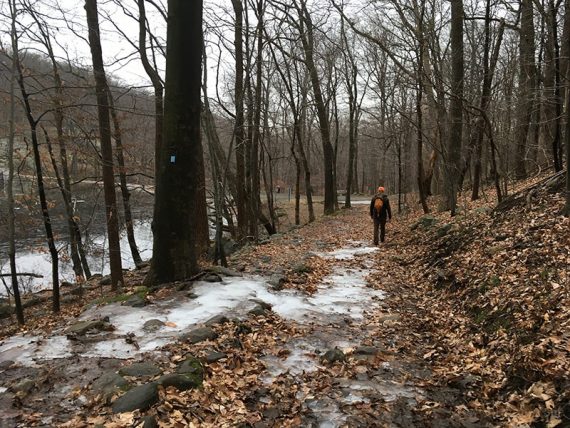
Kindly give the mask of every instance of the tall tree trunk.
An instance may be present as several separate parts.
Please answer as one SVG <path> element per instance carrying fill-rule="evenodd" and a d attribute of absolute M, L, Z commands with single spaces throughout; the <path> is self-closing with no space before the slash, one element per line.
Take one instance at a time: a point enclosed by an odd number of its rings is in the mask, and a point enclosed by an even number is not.
<path fill-rule="evenodd" d="M 52 308 L 53 312 L 59 312 L 60 308 L 59 273 L 59 264 L 58 253 L 56 248 L 52 226 L 44 184 L 43 172 L 39 147 L 39 142 L 37 136 L 37 128 L 38 122 L 33 116 L 30 102 L 30 98 L 25 86 L 23 69 L 19 58 L 17 42 L 13 54 L 17 63 L 18 77 L 18 82 L 23 99 L 26 116 L 30 127 L 30 133 L 37 180 L 38 192 L 48 247 L 52 264 Z"/>
<path fill-rule="evenodd" d="M 41 34 L 51 63 L 54 80 L 56 94 L 54 100 L 54 116 L 57 135 L 57 141 L 59 149 L 61 168 L 61 176 L 56 161 L 48 134 L 44 129 L 45 136 L 53 167 L 66 211 L 70 244 L 70 253 L 74 272 L 78 281 L 81 281 L 84 276 L 88 279 L 91 275 L 85 255 L 81 237 L 81 232 L 73 211 L 72 200 L 71 182 L 67 159 L 67 151 L 63 129 L 64 114 L 63 109 L 63 102 L 64 96 L 63 89 L 63 81 L 59 72 L 59 68 L 54 54 L 50 35 L 45 26 L 38 17 L 35 11 L 31 9 L 29 11 L 36 23 Z"/>
<path fill-rule="evenodd" d="M 107 94 L 107 84 L 104 67 L 100 37 L 97 4 L 97 0 L 85 0 L 85 5 L 89 34 L 89 41 L 92 58 L 95 83 L 100 135 L 102 170 L 108 240 L 109 244 L 109 257 L 112 289 L 117 289 L 119 285 L 123 283 L 122 265 L 119 234 L 118 214 L 115 191 L 113 159 L 109 113 L 109 102 Z"/>
<path fill-rule="evenodd" d="M 423 95 L 424 87 L 423 83 L 424 79 L 424 57 L 425 43 L 423 31 L 423 22 L 425 10 L 425 7 L 422 7 L 419 21 L 418 36 L 419 34 L 418 46 L 417 65 L 418 67 L 416 81 L 417 88 L 416 101 L 417 131 L 417 179 L 419 199 L 424 213 L 428 213 L 429 209 L 427 203 L 427 196 L 424 184 L 423 151 L 423 113 L 422 109 L 423 105 Z"/>
<path fill-rule="evenodd" d="M 141 256 L 137 247 L 134 231 L 133 219 L 130 200 L 131 195 L 128 186 L 126 172 L 126 167 L 124 155 L 124 150 L 122 142 L 122 134 L 120 122 L 115 108 L 112 94 L 108 86 L 106 87 L 114 132 L 113 135 L 115 142 L 117 164 L 118 166 L 120 187 L 123 204 L 124 215 L 127 237 L 133 261 L 136 267 L 140 267 L 143 263 Z"/>
<path fill-rule="evenodd" d="M 22 326 L 25 322 L 24 314 L 19 288 L 16 261 L 15 230 L 15 205 L 13 192 L 14 172 L 14 153 L 15 131 L 15 111 L 16 107 L 15 90 L 15 82 L 18 70 L 18 46 L 16 22 L 17 22 L 17 15 L 16 0 L 10 0 L 9 5 L 10 9 L 11 27 L 10 31 L 12 51 L 12 58 L 10 78 L 9 134 L 8 136 L 7 159 L 8 165 L 7 194 L 8 216 L 8 253 L 10 268 L 12 287 L 14 297 L 15 309 L 18 322 Z"/>
<path fill-rule="evenodd" d="M 496 66 L 498 60 L 504 32 L 504 20 L 500 24 L 494 48 L 489 60 L 490 40 L 490 0 L 487 0 L 485 28 L 484 63 L 484 72 L 482 92 L 480 103 L 480 114 L 483 116 L 487 115 L 488 110 L 491 98 L 492 83 Z M 475 138 L 475 143 L 476 147 L 475 152 L 475 162 L 472 195 L 472 200 L 477 200 L 479 197 L 479 190 L 481 178 L 481 161 L 484 132 L 486 125 L 484 116 L 476 121 Z M 494 150 L 493 153 L 493 161 L 494 159 Z"/>
<path fill-rule="evenodd" d="M 548 5 L 545 18 L 547 25 L 547 39 L 545 60 L 545 86 L 546 100 L 545 107 L 546 125 L 545 123 L 546 138 L 550 143 L 554 168 L 557 172 L 563 170 L 561 125 L 562 105 L 560 75 L 560 48 L 558 40 L 558 23 L 557 21 L 558 9 L 553 0 L 548 0 Z"/>
<path fill-rule="evenodd" d="M 208 74 L 207 59 L 204 42 L 202 49 L 203 61 L 203 80 L 202 87 L 204 102 L 204 111 L 201 118 L 208 143 L 208 147 L 214 191 L 215 238 L 214 243 L 214 263 L 220 262 L 222 266 L 227 267 L 227 261 L 223 244 L 223 215 L 224 193 L 224 185 L 226 177 L 223 173 L 220 161 L 216 155 L 214 146 L 219 145 L 219 138 L 215 126 L 215 122 L 210 109 L 208 94 Z"/>
<path fill-rule="evenodd" d="M 237 195 L 236 203 L 237 211 L 238 239 L 241 240 L 247 236 L 248 215 L 246 201 L 246 183 L 245 170 L 246 142 L 244 126 L 245 125 L 244 110 L 245 93 L 244 88 L 243 20 L 243 9 L 242 0 L 232 0 L 235 16 L 234 39 L 235 59 L 236 63 L 235 82 L 235 125 L 234 132 L 236 144 L 235 148 L 236 156 L 236 177 Z"/>
<path fill-rule="evenodd" d="M 163 95 L 164 90 L 163 83 L 157 70 L 153 68 L 148 58 L 147 51 L 146 40 L 147 34 L 146 19 L 145 0 L 137 0 L 139 12 L 139 51 L 143 66 L 152 83 L 154 91 L 155 113 L 155 176 L 157 171 L 156 161 L 159 157 L 159 154 L 163 138 L 163 110 L 164 106 Z"/>
<path fill-rule="evenodd" d="M 184 0 L 168 0 L 168 13 L 164 125 L 164 139 L 158 160 L 153 226 L 154 235 L 153 256 L 149 273 L 146 279 L 146 283 L 165 283 L 188 278 L 194 275 L 199 269 L 198 263 L 199 239 L 197 232 L 203 226 L 206 202 L 204 183 L 204 163 L 200 132 L 201 100 L 202 25 L 203 1 L 199 0 L 191 2 Z"/>
<path fill-rule="evenodd" d="M 291 146 L 290 150 L 295 164 L 295 224 L 300 226 L 300 192 L 301 170 L 301 163 L 296 153 L 296 144 L 298 136 L 301 133 L 297 130 L 300 126 L 298 122 L 298 118 L 296 112 L 294 112 L 295 117 L 294 119 L 293 130 L 291 138 Z"/>
<path fill-rule="evenodd" d="M 255 93 L 253 101 L 254 107 L 253 111 L 254 115 L 253 119 L 250 167 L 251 173 L 251 210 L 254 218 L 250 219 L 252 225 L 253 235 L 256 240 L 258 239 L 257 219 L 261 213 L 260 188 L 259 159 L 259 155 L 262 133 L 261 127 L 262 97 L 263 46 L 264 4 L 263 0 L 257 0 L 256 16 L 258 21 L 256 30 L 257 34 L 256 73 Z"/>
<path fill-rule="evenodd" d="M 298 12 L 301 37 L 306 65 L 310 76 L 319 124 L 323 152 L 325 189 L 324 200 L 324 214 L 331 214 L 335 211 L 336 193 L 336 186 L 334 172 L 334 150 L 331 143 L 330 128 L 330 124 L 321 88 L 321 84 L 314 57 L 314 48 L 313 25 L 310 15 L 306 7 L 306 0 L 300 0 L 300 5 L 294 0 L 295 6 Z"/>
<path fill-rule="evenodd" d="M 529 126 L 532 117 L 533 105 L 535 74 L 534 47 L 533 0 L 520 0 L 521 17 L 520 40 L 519 102 L 516 136 L 515 169 L 515 174 L 518 179 L 522 179 L 527 176 L 526 161 L 527 142 Z"/>
<path fill-rule="evenodd" d="M 348 41 L 344 27 L 344 19 L 341 22 L 341 36 L 342 34 L 345 53 L 344 69 L 346 88 L 348 93 L 349 109 L 349 147 L 347 169 L 347 176 L 345 202 L 345 208 L 351 208 L 351 194 L 358 185 L 354 179 L 355 175 L 356 141 L 358 114 L 358 84 L 357 80 L 358 74 L 356 64 L 348 45 Z"/>
<path fill-rule="evenodd" d="M 566 156 L 566 203 L 563 212 L 566 217 L 570 216 L 570 60 L 566 57 L 566 70 L 565 68 L 566 78 L 565 96 L 566 112 L 565 138 Z M 564 27 L 566 35 L 570 35 L 570 0 L 565 0 L 565 8 Z M 563 38 L 564 42 L 564 51 L 566 55 L 570 54 L 570 37 Z"/>
<path fill-rule="evenodd" d="M 446 196 L 447 208 L 451 211 L 451 215 L 454 216 L 456 212 L 457 200 L 457 181 L 459 170 L 459 165 L 461 154 L 463 123 L 463 89 L 464 69 L 463 46 L 463 4 L 462 0 L 451 0 L 451 31 L 450 35 L 451 39 L 452 73 L 452 85 L 450 105 L 450 117 L 451 121 L 445 168 L 446 176 Z"/>
<path fill-rule="evenodd" d="M 305 150 L 305 144 L 304 140 L 307 140 L 307 145 L 309 139 L 307 138 L 308 134 L 306 123 L 307 123 L 307 93 L 303 91 L 302 96 L 301 108 L 298 131 L 298 145 L 299 153 L 303 167 L 304 175 L 304 181 L 307 203 L 308 213 L 309 217 L 308 222 L 310 223 L 314 222 L 316 218 L 315 216 L 313 200 L 313 191 L 311 181 L 311 172 L 309 160 Z"/>

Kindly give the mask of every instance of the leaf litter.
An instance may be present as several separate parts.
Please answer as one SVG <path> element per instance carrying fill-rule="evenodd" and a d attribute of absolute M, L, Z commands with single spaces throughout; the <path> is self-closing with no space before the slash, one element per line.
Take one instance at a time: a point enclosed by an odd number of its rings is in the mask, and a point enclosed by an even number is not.
<path fill-rule="evenodd" d="M 451 220 L 443 214 L 433 214 L 438 223 L 433 227 L 418 227 L 419 212 L 398 216 L 388 226 L 387 242 L 377 250 L 370 248 L 371 224 L 364 209 L 358 206 L 268 240 L 262 245 L 246 247 L 231 259 L 232 267 L 245 275 L 240 279 L 224 278 L 224 284 L 194 284 L 191 290 L 198 302 L 183 301 L 173 287 L 148 295 L 153 305 L 121 315 L 119 303 L 90 309 L 107 313 L 118 328 L 107 336 L 133 334 L 141 349 L 123 357 L 131 361 L 153 361 L 165 374 L 171 372 L 190 354 L 204 360 L 215 350 L 222 358 L 205 363 L 205 381 L 200 389 L 184 391 L 159 386 L 159 401 L 148 410 L 113 414 L 107 404 L 114 398 L 93 397 L 90 384 L 97 376 L 94 370 L 73 382 L 74 370 L 61 377 L 62 364 L 31 357 L 38 367 L 27 367 L 23 360 L 0 370 L 0 386 L 10 395 L 18 375 L 34 369 L 53 374 L 51 378 L 9 403 L 15 426 L 39 426 L 47 422 L 64 426 L 140 426 L 144 416 L 154 416 L 161 426 L 477 426 L 563 426 L 568 422 L 569 318 L 568 304 L 569 222 L 557 214 L 563 202 L 559 193 L 538 190 L 530 208 L 523 198 L 508 209 L 491 212 L 480 201 L 477 206 L 462 200 L 460 215 Z M 216 338 L 193 344 L 176 339 L 180 333 L 216 314 L 218 308 L 231 319 L 227 324 L 213 326 Z M 42 343 L 57 336 L 65 316 L 31 324 L 32 334 Z M 51 409 L 39 397 L 63 384 L 74 385 L 67 394 L 68 410 Z M 152 350 L 140 326 L 152 315 L 165 323 Z M 126 363 L 101 353 L 88 358 L 74 354 L 74 361 L 118 368 Z M 274 292 L 264 282 L 274 273 L 284 276 L 284 290 Z M 255 316 L 247 313 L 260 299 L 274 309 Z M 129 276 L 132 289 L 140 285 L 143 272 Z M 344 357 L 328 362 L 328 351 L 337 349 Z M 68 320 L 79 312 L 78 308 L 68 309 Z M 232 287 L 239 291 L 239 296 L 227 292 Z"/>

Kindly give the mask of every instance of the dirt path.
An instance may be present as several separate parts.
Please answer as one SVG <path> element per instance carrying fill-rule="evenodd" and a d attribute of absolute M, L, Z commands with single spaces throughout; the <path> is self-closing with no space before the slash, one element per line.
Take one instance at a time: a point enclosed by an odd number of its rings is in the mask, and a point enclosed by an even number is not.
<path fill-rule="evenodd" d="M 151 304 L 141 309 L 116 303 L 84 312 L 82 320 L 105 320 L 111 327 L 69 334 L 78 324 L 72 320 L 49 335 L 23 336 L 0 344 L 0 426 L 51 426 L 66 423 L 70 426 L 129 426 L 146 414 L 162 426 L 273 426 L 486 426 L 486 421 L 464 406 L 462 378 L 454 385 L 441 385 L 430 369 L 426 356 L 435 349 L 428 329 L 421 325 L 422 315 L 421 296 L 415 294 L 410 267 L 416 257 L 413 236 L 404 218 L 388 225 L 387 242 L 378 248 L 371 248 L 372 227 L 363 204 L 244 250 L 232 257 L 232 268 L 243 273 L 242 278 L 223 277 L 221 284 L 202 282 L 146 296 Z M 99 390 L 101 380 L 120 374 L 132 391 L 137 387 L 158 386 L 155 400 L 140 411 L 117 413 L 115 405 L 123 387 Z M 191 355 L 201 360 L 204 370 L 201 388 L 186 390 L 170 386 L 160 379 L 179 370 L 176 366 Z M 142 362 L 153 365 L 146 373 L 123 374 L 132 364 Z M 150 319 L 162 323 L 153 332 L 142 327 Z M 215 315 L 227 317 L 230 321 L 208 322 Z M 195 341 L 196 329 L 206 336 Z"/>

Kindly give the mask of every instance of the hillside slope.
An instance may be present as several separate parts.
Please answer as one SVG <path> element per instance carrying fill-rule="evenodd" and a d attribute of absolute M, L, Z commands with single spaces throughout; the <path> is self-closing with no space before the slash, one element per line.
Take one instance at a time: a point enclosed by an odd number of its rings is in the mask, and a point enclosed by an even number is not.
<path fill-rule="evenodd" d="M 521 189 L 493 210 L 489 204 L 471 203 L 453 220 L 444 214 L 410 219 L 400 225 L 401 234 L 398 244 L 402 246 L 403 254 L 401 261 L 413 275 L 412 284 L 403 297 L 415 301 L 417 308 L 406 318 L 409 330 L 421 331 L 423 357 L 437 373 L 439 384 L 460 386 L 464 391 L 465 407 L 484 411 L 499 425 L 524 426 L 568 426 L 570 422 L 570 335 L 567 330 L 570 325 L 570 220 L 560 215 L 563 204 L 563 177 L 558 175 L 522 185 Z"/>

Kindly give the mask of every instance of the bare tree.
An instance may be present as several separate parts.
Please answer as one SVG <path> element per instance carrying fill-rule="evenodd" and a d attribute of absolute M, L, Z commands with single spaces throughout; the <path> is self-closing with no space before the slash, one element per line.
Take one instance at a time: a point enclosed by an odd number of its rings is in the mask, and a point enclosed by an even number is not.
<path fill-rule="evenodd" d="M 97 0 L 85 0 L 85 7 L 87 18 L 90 46 L 93 64 L 93 72 L 95 77 L 97 106 L 98 113 L 104 188 L 106 218 L 109 247 L 109 256 L 112 288 L 116 289 L 123 282 L 121 253 L 120 248 L 118 214 L 115 190 L 113 158 L 109 112 L 110 112 L 108 90 L 103 61 L 98 19 Z"/>
<path fill-rule="evenodd" d="M 331 214 L 335 211 L 336 197 L 336 184 L 334 172 L 334 168 L 335 158 L 333 146 L 331 142 L 330 123 L 322 91 L 321 83 L 314 56 L 315 52 L 314 25 L 310 14 L 307 8 L 306 0 L 293 0 L 294 6 L 297 12 L 298 19 L 297 23 L 299 34 L 303 48 L 304 57 L 304 61 L 310 76 L 317 115 L 319 124 L 323 154 L 324 170 L 324 214 Z"/>
<path fill-rule="evenodd" d="M 527 169 L 525 163 L 526 159 L 528 132 L 532 116 L 535 78 L 536 69 L 534 59 L 535 51 L 534 42 L 535 34 L 534 30 L 533 7 L 533 0 L 520 0 L 520 11 L 521 15 L 520 34 L 520 59 L 519 80 L 519 109 L 516 134 L 516 147 L 515 170 L 516 177 L 520 179 L 525 178 L 527 174 Z"/>
<path fill-rule="evenodd" d="M 51 259 L 52 267 L 52 308 L 54 312 L 60 312 L 59 268 L 59 262 L 58 253 L 55 244 L 52 222 L 48 208 L 48 204 L 44 182 L 44 175 L 39 148 L 38 131 L 38 126 L 39 120 L 33 114 L 30 98 L 30 94 L 26 87 L 24 71 L 19 54 L 18 37 L 12 39 L 14 61 L 17 65 L 18 84 L 21 92 L 26 116 L 30 129 L 30 137 L 32 145 L 38 191 L 44 226 L 46 233 L 47 243 Z M 12 4 L 15 12 L 15 3 Z"/>
<path fill-rule="evenodd" d="M 17 18 L 17 13 L 16 0 L 10 0 L 9 3 L 11 23 L 10 36 L 11 36 L 12 54 L 10 81 L 10 107 L 8 146 L 7 150 L 8 154 L 8 169 L 7 192 L 8 214 L 8 252 L 10 267 L 13 295 L 14 293 L 15 308 L 18 322 L 21 326 L 25 322 L 18 281 L 16 261 L 15 232 L 15 218 L 13 189 L 14 177 L 14 151 L 15 129 L 15 111 L 16 107 L 15 88 L 15 81 L 18 69 L 18 58 L 17 53 L 18 49 L 17 28 L 16 24 Z"/>

